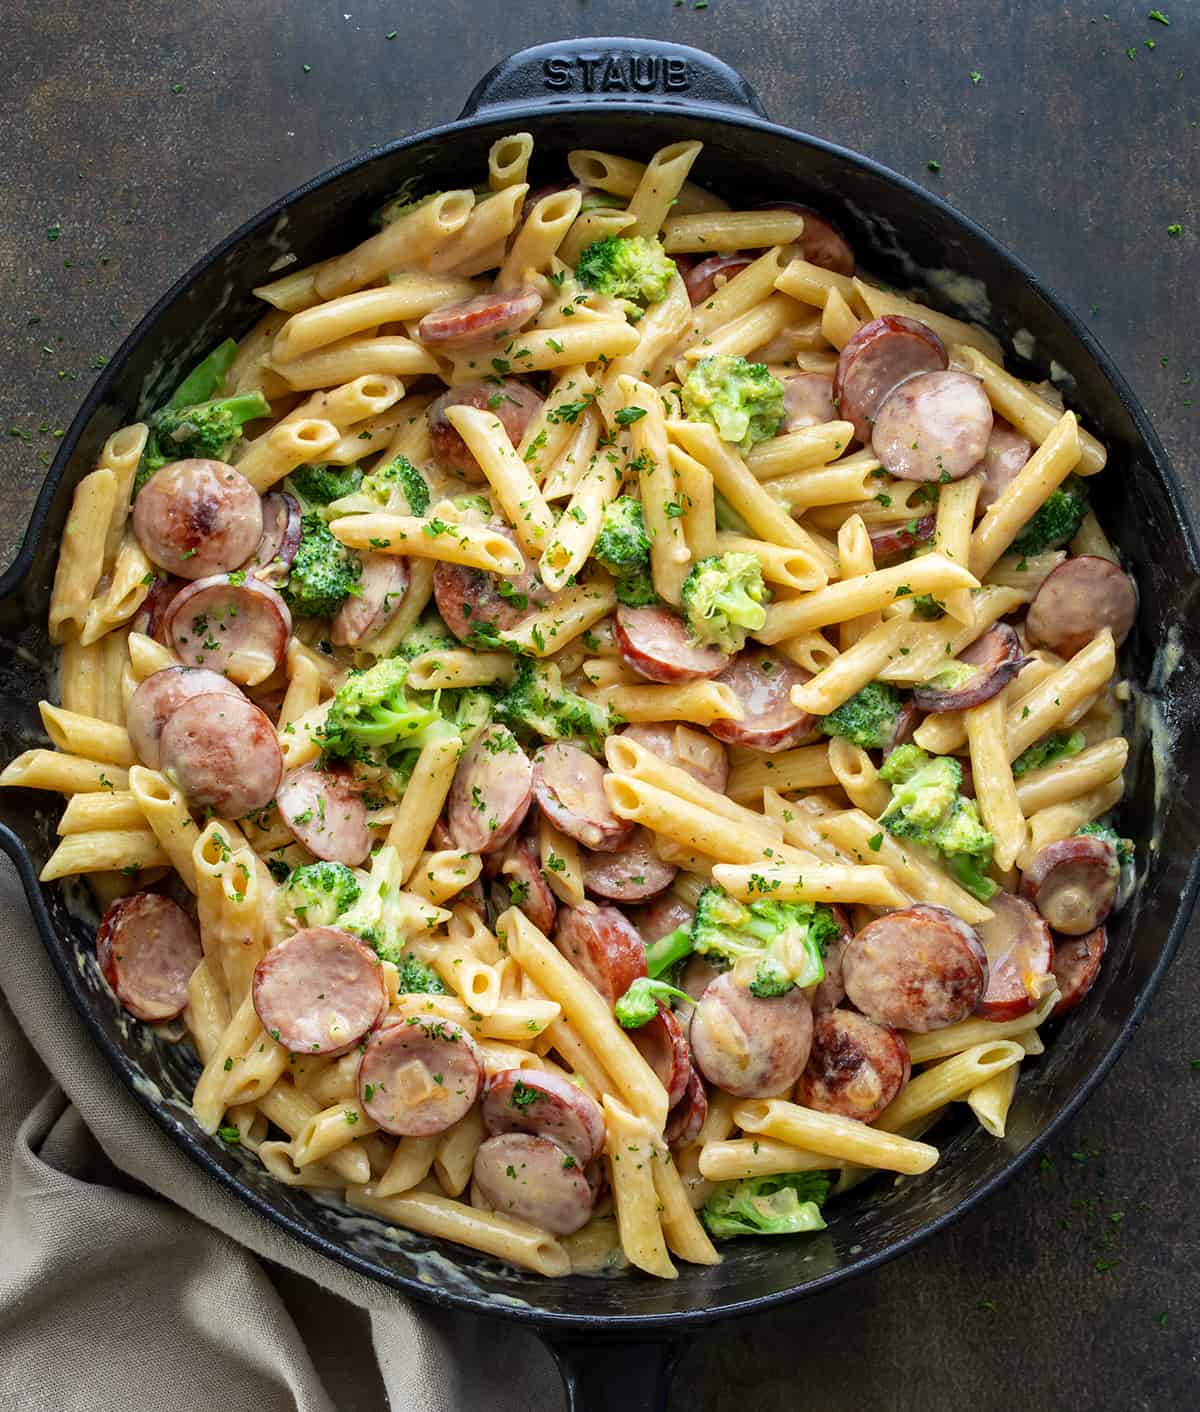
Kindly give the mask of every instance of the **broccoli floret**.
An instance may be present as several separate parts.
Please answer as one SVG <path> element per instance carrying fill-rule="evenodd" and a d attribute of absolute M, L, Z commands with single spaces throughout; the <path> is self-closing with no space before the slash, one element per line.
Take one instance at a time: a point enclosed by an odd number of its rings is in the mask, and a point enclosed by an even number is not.
<path fill-rule="evenodd" d="M 1087 492 L 1083 482 L 1076 477 L 1070 476 L 1050 493 L 1040 507 L 1012 541 L 1009 552 L 1023 557 L 1058 548 L 1067 543 L 1076 533 L 1089 508 Z"/>
<path fill-rule="evenodd" d="M 351 487 L 330 505 L 329 517 L 383 510 L 399 514 L 423 516 L 428 509 L 431 497 L 429 486 L 421 472 L 402 454 L 371 472 L 355 487 Z"/>
<path fill-rule="evenodd" d="M 415 895 L 404 891 L 400 857 L 394 847 L 384 846 L 373 858 L 369 874 L 355 903 L 338 917 L 337 926 L 357 936 L 372 948 L 380 958 L 401 968 L 401 985 L 406 985 L 405 963 L 409 965 L 407 979 L 417 990 L 432 990 L 425 967 L 406 950 L 413 936 L 428 933 L 446 914 Z M 442 983 L 434 977 L 437 987 Z"/>
<path fill-rule="evenodd" d="M 436 700 L 441 716 L 461 735 L 464 747 L 471 743 L 480 730 L 491 721 L 495 704 L 493 696 L 481 687 L 439 691 Z"/>
<path fill-rule="evenodd" d="M 820 1209 L 832 1188 L 832 1175 L 822 1171 L 784 1174 L 719 1183 L 710 1194 L 702 1210 L 702 1218 L 709 1232 L 718 1239 L 745 1235 L 784 1235 L 820 1230 L 826 1227 Z"/>
<path fill-rule="evenodd" d="M 690 923 L 681 926 L 647 946 L 645 953 L 646 968 L 649 976 L 656 979 L 669 971 L 692 952 L 692 929 Z"/>
<path fill-rule="evenodd" d="M 1056 761 L 1074 756 L 1084 749 L 1087 739 L 1081 731 L 1060 731 L 1052 734 L 1028 747 L 1012 764 L 1013 777 L 1019 777 L 1031 771 L 1042 768 Z"/>
<path fill-rule="evenodd" d="M 753 538 L 754 534 L 753 530 L 733 508 L 720 492 L 714 492 L 714 503 L 715 521 L 718 529 L 748 537 Z"/>
<path fill-rule="evenodd" d="M 665 296 L 677 272 L 674 262 L 667 256 L 659 240 L 640 237 L 609 236 L 586 247 L 580 254 L 576 268 L 576 278 L 581 285 L 616 298 L 630 300 L 642 306 L 661 301 Z"/>
<path fill-rule="evenodd" d="M 574 740 L 596 754 L 602 753 L 604 740 L 620 722 L 620 718 L 608 707 L 589 701 L 562 685 L 558 666 L 529 659 L 517 661 L 513 683 L 495 704 L 494 717 L 518 732 L 531 733 L 547 740 Z"/>
<path fill-rule="evenodd" d="M 957 882 L 981 900 L 986 901 L 997 891 L 997 885 L 983 873 L 992 858 L 993 836 L 982 824 L 975 801 L 961 796 L 962 768 L 957 760 L 947 756 L 931 757 L 914 744 L 905 744 L 890 752 L 879 772 L 879 778 L 892 785 L 892 798 L 879 820 L 892 835 L 939 851 Z"/>
<path fill-rule="evenodd" d="M 439 614 L 431 610 L 422 617 L 408 632 L 395 653 L 408 661 L 427 652 L 452 650 L 462 646 L 449 632 Z"/>
<path fill-rule="evenodd" d="M 296 868 L 278 893 L 277 905 L 282 918 L 292 914 L 303 927 L 329 926 L 359 899 L 360 893 L 359 879 L 349 867 L 339 862 L 320 861 Z"/>
<path fill-rule="evenodd" d="M 824 978 L 823 954 L 830 938 L 838 934 L 837 924 L 828 906 L 806 902 L 781 902 L 765 899 L 743 905 L 714 883 L 703 890 L 698 898 L 691 930 L 691 948 L 699 954 L 719 956 L 732 963 L 733 979 L 761 999 L 783 995 L 794 988 L 812 986 Z M 769 890 L 771 883 L 763 878 L 763 890 Z"/>
<path fill-rule="evenodd" d="M 627 990 L 614 1004 L 614 1015 L 622 1027 L 628 1029 L 641 1027 L 653 1020 L 658 1011 L 658 1001 L 668 1004 L 671 999 L 681 999 L 693 1004 L 689 995 L 664 981 L 646 976 L 635 979 Z"/>
<path fill-rule="evenodd" d="M 650 570 L 650 542 L 640 501 L 630 496 L 619 496 L 605 507 L 592 555 L 613 575 L 616 582 L 615 590 L 618 601 L 629 606 L 643 606 L 657 601 Z"/>
<path fill-rule="evenodd" d="M 682 402 L 687 418 L 694 421 L 707 421 L 715 425 L 721 437 L 746 453 L 758 442 L 775 437 L 784 417 L 784 386 L 764 364 L 749 362 L 740 355 L 719 354 L 699 360 L 685 379 L 682 389 Z"/>
<path fill-rule="evenodd" d="M 213 399 L 222 391 L 225 378 L 236 356 L 238 344 L 234 339 L 228 339 L 219 345 L 189 373 L 179 385 L 165 406 L 174 410 L 207 402 Z"/>
<path fill-rule="evenodd" d="M 1119 864 L 1123 867 L 1131 865 L 1134 859 L 1134 842 L 1130 839 L 1121 837 L 1111 826 L 1095 821 L 1080 827 L 1075 833 L 1080 836 L 1095 836 L 1103 838 L 1110 842 L 1116 851 Z"/>
<path fill-rule="evenodd" d="M 292 471 L 287 479 L 286 485 L 306 507 L 329 504 L 353 493 L 358 489 L 363 479 L 363 473 L 357 465 L 339 466 L 328 463 L 311 463 L 299 467 Z"/>
<path fill-rule="evenodd" d="M 325 753 L 332 756 L 362 758 L 365 752 L 382 747 L 419 747 L 426 742 L 429 732 L 440 726 L 447 730 L 437 710 L 410 700 L 404 687 L 409 665 L 402 657 L 380 659 L 369 670 L 351 675 L 336 692 L 318 738 Z"/>
<path fill-rule="evenodd" d="M 175 461 L 193 458 L 225 460 L 239 441 L 244 423 L 270 415 L 270 406 L 260 392 L 255 391 L 181 407 L 169 404 L 148 418 L 148 436 L 135 477 L 133 492 L 135 496 L 154 473 L 165 465 Z"/>
<path fill-rule="evenodd" d="M 303 515 L 301 521 L 301 540 L 289 569 L 287 580 L 281 591 L 290 608 L 298 617 L 331 618 L 348 596 L 360 592 L 361 561 L 334 538 L 322 516 L 315 511 Z"/>
<path fill-rule="evenodd" d="M 940 619 L 945 616 L 944 605 L 929 594 L 913 595 L 912 601 L 913 617 L 920 620 L 931 621 Z"/>
<path fill-rule="evenodd" d="M 585 191 L 581 199 L 580 210 L 581 214 L 592 210 L 613 208 L 624 209 L 628 206 L 628 198 L 611 192 L 593 189 Z"/>
<path fill-rule="evenodd" d="M 766 620 L 766 589 L 758 559 L 750 553 L 728 551 L 701 560 L 693 566 L 683 584 L 681 592 L 681 605 L 690 630 L 698 641 L 714 645 L 728 653 L 738 653 L 745 645 L 747 634 L 761 628 Z"/>
<path fill-rule="evenodd" d="M 402 994 L 420 993 L 435 994 L 446 994 L 448 989 L 436 972 L 410 952 L 404 952 L 397 963 L 399 971 L 399 989 Z"/>
<path fill-rule="evenodd" d="M 899 691 L 893 686 L 879 682 L 871 682 L 821 720 L 820 727 L 822 733 L 829 736 L 842 736 L 863 749 L 888 749 L 893 739 L 903 703 Z"/>

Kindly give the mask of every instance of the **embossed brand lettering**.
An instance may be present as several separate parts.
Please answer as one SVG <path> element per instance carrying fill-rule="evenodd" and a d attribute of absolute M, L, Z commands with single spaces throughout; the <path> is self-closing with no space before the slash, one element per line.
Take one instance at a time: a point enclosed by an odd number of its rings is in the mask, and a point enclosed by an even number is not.
<path fill-rule="evenodd" d="M 547 89 L 560 92 L 577 89 L 585 93 L 621 93 L 684 92 L 691 86 L 685 59 L 649 55 L 607 54 L 552 57 L 543 61 L 543 82 Z"/>

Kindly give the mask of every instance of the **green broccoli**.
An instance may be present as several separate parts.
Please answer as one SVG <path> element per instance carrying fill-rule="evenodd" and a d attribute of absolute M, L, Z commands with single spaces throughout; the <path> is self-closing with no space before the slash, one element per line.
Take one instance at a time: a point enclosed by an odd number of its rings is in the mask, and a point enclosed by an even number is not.
<path fill-rule="evenodd" d="M 365 752 L 382 747 L 421 747 L 436 728 L 448 729 L 438 711 L 409 699 L 404 688 L 409 665 L 402 657 L 383 658 L 366 671 L 351 674 L 334 695 L 324 724 L 317 735 L 323 750 L 328 755 L 363 759 Z"/>
<path fill-rule="evenodd" d="M 838 934 L 838 926 L 828 906 L 806 902 L 778 902 L 767 898 L 743 905 L 713 883 L 700 892 L 691 928 L 692 950 L 701 955 L 716 955 L 732 963 L 733 979 L 761 999 L 783 995 L 795 988 L 812 986 L 824 978 L 823 955 L 829 940 Z M 760 882 L 765 892 L 772 886 L 765 877 Z"/>
<path fill-rule="evenodd" d="M 404 515 L 424 516 L 432 499 L 429 486 L 421 472 L 402 454 L 385 464 L 378 466 L 357 485 L 335 500 L 330 507 L 330 517 L 350 514 L 375 512 L 381 509 Z"/>
<path fill-rule="evenodd" d="M 903 706 L 903 702 L 898 689 L 888 684 L 876 681 L 869 683 L 820 721 L 820 729 L 824 735 L 843 737 L 864 749 L 886 749 L 891 745 Z"/>
<path fill-rule="evenodd" d="M 945 609 L 942 603 L 929 594 L 913 595 L 912 600 L 913 617 L 919 620 L 931 621 L 940 619 L 945 616 Z"/>
<path fill-rule="evenodd" d="M 327 505 L 353 493 L 358 489 L 363 479 L 363 473 L 357 465 L 339 466 L 328 463 L 310 463 L 299 467 L 292 471 L 285 482 L 285 487 L 294 493 L 305 508 Z"/>
<path fill-rule="evenodd" d="M 702 1210 L 703 1223 L 715 1238 L 729 1238 L 744 1235 L 784 1235 L 821 1230 L 827 1227 L 820 1210 L 833 1186 L 832 1174 L 823 1171 L 777 1175 L 718 1183 L 709 1196 Z"/>
<path fill-rule="evenodd" d="M 240 440 L 244 423 L 270 415 L 270 406 L 260 392 L 255 391 L 181 407 L 169 404 L 150 416 L 146 443 L 135 475 L 133 491 L 135 497 L 154 473 L 171 462 L 193 458 L 225 460 Z"/>
<path fill-rule="evenodd" d="M 418 197 L 413 194 L 413 190 L 420 183 L 420 178 L 414 175 L 404 182 L 397 193 L 371 216 L 370 223 L 378 227 L 385 227 L 415 209 L 429 202 L 442 193 L 437 191 Z"/>
<path fill-rule="evenodd" d="M 642 606 L 658 601 L 651 579 L 650 560 L 650 542 L 640 501 L 630 496 L 619 496 L 605 507 L 592 555 L 615 577 L 617 600 L 629 606 Z"/>
<path fill-rule="evenodd" d="M 595 209 L 625 209 L 628 204 L 628 197 L 619 196 L 615 193 L 596 189 L 591 189 L 584 192 L 579 209 L 581 214 Z"/>
<path fill-rule="evenodd" d="M 616 1000 L 614 1007 L 614 1016 L 622 1027 L 627 1029 L 638 1028 L 652 1021 L 658 1012 L 658 1002 L 668 1003 L 670 999 L 681 999 L 693 1004 L 691 996 L 664 981 L 645 976 L 635 979 L 625 993 Z"/>
<path fill-rule="evenodd" d="M 399 969 L 399 991 L 403 994 L 423 993 L 432 994 L 447 994 L 448 990 L 436 971 L 409 952 L 403 952 L 396 963 Z"/>
<path fill-rule="evenodd" d="M 576 278 L 581 285 L 606 295 L 635 302 L 641 306 L 659 302 L 664 298 L 678 270 L 658 240 L 641 237 L 609 236 L 586 247 L 580 254 L 576 268 Z"/>
<path fill-rule="evenodd" d="M 359 898 L 337 918 L 337 926 L 357 936 L 374 950 L 381 960 L 390 962 L 401 968 L 403 985 L 406 956 L 409 967 L 408 979 L 414 989 L 429 990 L 434 989 L 425 975 L 426 968 L 406 950 L 414 935 L 428 935 L 445 914 L 416 895 L 404 890 L 400 859 L 395 847 L 383 846 L 372 859 L 369 876 L 362 886 Z"/>
<path fill-rule="evenodd" d="M 1096 836 L 1104 839 L 1111 843 L 1116 851 L 1119 864 L 1123 867 L 1131 865 L 1134 859 L 1134 842 L 1130 839 L 1121 837 L 1112 827 L 1095 820 L 1075 830 L 1077 836 Z"/>
<path fill-rule="evenodd" d="M 646 946 L 645 957 L 647 973 L 653 980 L 659 978 L 692 953 L 692 928 L 689 922 Z"/>
<path fill-rule="evenodd" d="M 517 661 L 513 682 L 495 705 L 495 718 L 519 733 L 534 734 L 545 740 L 572 740 L 584 746 L 594 754 L 602 753 L 604 740 L 620 722 L 620 718 L 608 707 L 589 701 L 562 685 L 558 666 L 531 659 L 523 658 Z"/>
<path fill-rule="evenodd" d="M 454 650 L 462 645 L 450 634 L 439 614 L 430 609 L 408 632 L 397 650 L 397 655 L 409 661 L 428 652 Z"/>
<path fill-rule="evenodd" d="M 222 391 L 225 378 L 236 356 L 238 344 L 234 339 L 227 339 L 219 345 L 189 373 L 179 385 L 165 406 L 170 409 L 175 410 L 207 402 L 213 399 Z"/>
<path fill-rule="evenodd" d="M 357 901 L 361 891 L 359 880 L 351 868 L 340 862 L 321 861 L 296 867 L 278 893 L 277 904 L 281 918 L 292 914 L 303 927 L 328 926 Z"/>
<path fill-rule="evenodd" d="M 1008 552 L 1015 555 L 1026 557 L 1061 547 L 1074 537 L 1089 508 L 1087 491 L 1083 482 L 1074 476 L 1070 476 L 1050 493 L 1032 517 L 1013 540 Z"/>
<path fill-rule="evenodd" d="M 1077 730 L 1055 732 L 1030 746 L 1012 763 L 1013 777 L 1019 777 L 1031 771 L 1040 769 L 1057 761 L 1076 755 L 1084 749 L 1087 742 L 1083 732 Z"/>
<path fill-rule="evenodd" d="M 293 612 L 300 617 L 328 618 L 333 616 L 346 598 L 360 593 L 361 560 L 334 538 L 321 514 L 314 511 L 301 515 L 301 539 L 281 592 Z"/>
<path fill-rule="evenodd" d="M 490 692 L 481 687 L 438 691 L 435 701 L 443 719 L 451 725 L 461 737 L 464 747 L 469 745 L 477 734 L 492 720 L 495 702 Z"/>
<path fill-rule="evenodd" d="M 763 603 L 767 593 L 758 559 L 751 553 L 728 551 L 701 560 L 692 567 L 682 586 L 681 606 L 692 635 L 700 642 L 713 645 L 728 653 L 738 653 L 745 645 L 747 634 L 762 628 L 766 620 L 766 610 Z"/>
<path fill-rule="evenodd" d="M 784 418 L 784 386 L 764 364 L 749 362 L 740 355 L 719 354 L 699 360 L 685 379 L 682 389 L 682 402 L 687 418 L 694 421 L 707 421 L 715 425 L 722 439 L 737 446 L 745 454 L 755 443 L 775 437 Z"/>
<path fill-rule="evenodd" d="M 985 903 L 996 893 L 997 886 L 984 872 L 991 861 L 994 839 L 981 822 L 975 801 L 961 796 L 962 766 L 950 756 L 931 757 L 914 744 L 903 744 L 890 753 L 879 771 L 879 778 L 892 786 L 892 798 L 879 820 L 892 835 L 940 851 L 955 881 Z"/>

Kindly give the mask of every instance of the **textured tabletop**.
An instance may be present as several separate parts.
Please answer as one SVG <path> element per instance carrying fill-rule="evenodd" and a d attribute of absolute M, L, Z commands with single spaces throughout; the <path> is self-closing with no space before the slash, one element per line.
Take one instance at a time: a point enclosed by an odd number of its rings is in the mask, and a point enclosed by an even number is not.
<path fill-rule="evenodd" d="M 733 63 L 755 87 L 771 117 L 866 153 L 946 197 L 1017 253 L 1088 322 L 1143 400 L 1196 505 L 1196 253 L 1200 245 L 1200 5 L 1168 0 L 1164 11 L 1119 0 L 1026 4 L 988 0 L 466 0 L 319 3 L 119 0 L 7 0 L 4 19 L 5 84 L 0 88 L 0 358 L 5 374 L 0 392 L 0 558 L 10 558 L 55 445 L 102 363 L 150 303 L 219 237 L 301 181 L 370 146 L 454 116 L 476 78 L 520 46 L 571 36 L 633 33 L 697 44 Z M 834 1296 L 703 1334 L 680 1365 L 673 1409 L 912 1409 L 987 1412 L 1198 1407 L 1197 1132 L 1200 1125 L 1200 1042 L 1195 1023 L 1200 954 L 1186 945 L 1124 1057 L 1062 1142 L 978 1213 L 913 1253 Z"/>

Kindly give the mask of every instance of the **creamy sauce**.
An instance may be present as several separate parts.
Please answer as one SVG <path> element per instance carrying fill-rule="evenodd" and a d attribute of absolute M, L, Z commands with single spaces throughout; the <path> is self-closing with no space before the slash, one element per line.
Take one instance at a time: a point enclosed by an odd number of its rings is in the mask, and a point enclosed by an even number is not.
<path fill-rule="evenodd" d="M 1035 355 L 1036 341 L 1032 333 L 1024 327 L 1016 331 L 1012 337 L 1012 346 L 1017 355 L 1027 361 L 1032 361 Z"/>

